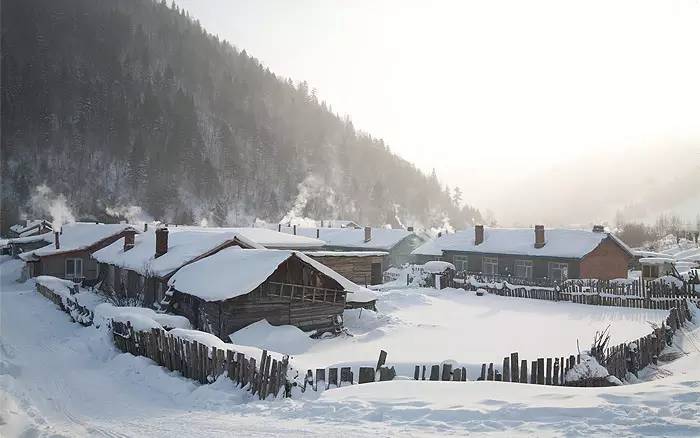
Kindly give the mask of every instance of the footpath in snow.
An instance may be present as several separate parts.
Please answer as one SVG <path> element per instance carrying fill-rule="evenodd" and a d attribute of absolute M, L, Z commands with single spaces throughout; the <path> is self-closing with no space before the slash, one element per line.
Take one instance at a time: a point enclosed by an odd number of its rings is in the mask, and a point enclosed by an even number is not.
<path fill-rule="evenodd" d="M 396 381 L 348 387 L 320 393 L 312 399 L 292 399 L 260 401 L 222 379 L 211 385 L 199 385 L 153 364 L 150 360 L 117 352 L 106 332 L 70 322 L 69 317 L 35 291 L 33 282 L 14 283 L 20 265 L 12 259 L 0 265 L 0 436 L 108 436 L 113 437 L 170 436 L 368 436 L 411 436 L 483 434 L 556 436 L 571 435 L 626 436 L 655 435 L 700 436 L 700 350 L 700 330 L 692 326 L 676 338 L 683 357 L 650 373 L 650 381 L 618 388 L 571 388 L 492 382 L 428 382 Z M 384 317 L 389 321 L 366 321 L 365 336 L 370 336 L 372 324 L 386 333 L 415 325 L 418 304 L 414 303 Z M 440 305 L 441 297 L 423 296 L 422 309 Z M 438 320 L 427 329 L 443 330 Z M 501 312 L 481 308 L 483 316 Z M 404 353 L 389 348 L 390 358 Z M 629 317 L 643 328 L 642 317 Z M 592 315 L 578 317 L 591 323 Z M 356 346 L 350 342 L 347 347 L 351 352 Z"/>

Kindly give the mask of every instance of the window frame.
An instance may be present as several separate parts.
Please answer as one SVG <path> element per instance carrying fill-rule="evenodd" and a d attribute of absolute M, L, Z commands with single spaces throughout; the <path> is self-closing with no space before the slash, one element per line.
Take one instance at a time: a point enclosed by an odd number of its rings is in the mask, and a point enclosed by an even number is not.
<path fill-rule="evenodd" d="M 455 255 L 454 258 L 454 262 L 455 268 L 459 271 L 467 271 L 469 270 L 469 266 L 468 264 L 469 260 L 469 256 L 465 255 Z"/>
<path fill-rule="evenodd" d="M 548 270 L 549 278 L 555 281 L 562 282 L 568 279 L 568 270 L 569 264 L 562 262 L 548 262 Z M 554 271 L 560 271 L 559 278 L 555 278 Z"/>
<path fill-rule="evenodd" d="M 516 259 L 514 262 L 514 276 L 517 278 L 532 280 L 534 275 L 534 264 L 533 260 L 525 259 Z M 519 268 L 524 269 L 525 275 L 519 275 Z"/>
<path fill-rule="evenodd" d="M 83 258 L 78 258 L 72 257 L 70 258 L 66 258 L 64 264 L 64 275 L 65 279 L 71 279 L 69 280 L 80 279 L 84 279 L 84 273 Z M 68 266 L 71 261 L 73 265 L 72 273 L 69 274 Z M 76 275 L 76 268 L 79 264 L 80 268 L 80 276 Z"/>
<path fill-rule="evenodd" d="M 491 257 L 484 256 L 482 259 L 482 273 L 486 275 L 498 275 L 498 257 Z M 488 265 L 494 272 L 490 272 L 486 269 Z"/>

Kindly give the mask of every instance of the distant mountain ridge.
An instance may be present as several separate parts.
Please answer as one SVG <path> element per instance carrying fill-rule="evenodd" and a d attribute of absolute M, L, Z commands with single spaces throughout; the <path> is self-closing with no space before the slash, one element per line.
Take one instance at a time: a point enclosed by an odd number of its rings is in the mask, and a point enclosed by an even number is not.
<path fill-rule="evenodd" d="M 168 222 L 231 225 L 249 224 L 255 217 L 275 221 L 291 211 L 302 217 L 341 217 L 373 225 L 397 222 L 435 227 L 448 222 L 459 227 L 481 218 L 478 210 L 461 205 L 461 195 L 442 187 L 434 173 L 428 177 L 410 163 L 393 154 L 382 141 L 355 130 L 351 122 L 340 118 L 303 83 L 278 77 L 246 53 L 211 35 L 178 7 L 145 0 L 2 0 L 2 226 L 10 226 L 23 213 L 36 213 L 32 194 L 41 184 L 64 196 L 77 217 L 105 218 L 105 212 L 138 206 L 146 215 Z"/>

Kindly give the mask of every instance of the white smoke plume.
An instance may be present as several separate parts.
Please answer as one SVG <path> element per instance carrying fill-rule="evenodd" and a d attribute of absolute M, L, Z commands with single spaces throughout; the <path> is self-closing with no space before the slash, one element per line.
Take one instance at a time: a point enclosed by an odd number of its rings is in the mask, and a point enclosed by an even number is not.
<path fill-rule="evenodd" d="M 132 205 L 130 206 L 122 206 L 108 207 L 104 210 L 111 216 L 124 217 L 128 223 L 136 225 L 142 225 L 145 223 L 154 223 L 154 218 L 147 213 L 139 206 Z"/>
<path fill-rule="evenodd" d="M 328 205 L 335 210 L 334 191 L 319 178 L 310 173 L 298 186 L 299 192 L 290 210 L 283 218 L 281 223 L 306 227 L 317 227 L 316 219 L 305 217 L 304 211 L 310 201 L 314 198 L 325 199 Z"/>
<path fill-rule="evenodd" d="M 68 202 L 63 194 L 55 194 L 47 185 L 43 184 L 36 187 L 33 192 L 29 201 L 32 214 L 38 217 L 51 217 L 52 222 L 52 226 L 55 231 L 59 231 L 63 224 L 75 222 L 75 218 L 70 207 L 68 206 Z"/>

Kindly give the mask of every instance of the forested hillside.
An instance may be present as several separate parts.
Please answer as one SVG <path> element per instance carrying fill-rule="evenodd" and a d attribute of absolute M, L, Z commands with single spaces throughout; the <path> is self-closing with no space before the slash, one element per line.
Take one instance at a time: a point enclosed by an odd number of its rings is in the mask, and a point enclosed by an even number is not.
<path fill-rule="evenodd" d="M 2 0 L 2 224 L 4 228 L 24 213 L 33 214 L 32 193 L 42 184 L 65 196 L 76 217 L 104 218 L 107 208 L 139 205 L 155 219 L 188 223 L 204 219 L 213 224 L 249 224 L 255 217 L 276 221 L 293 208 L 298 215 L 323 218 L 340 217 L 377 225 L 393 221 L 396 214 L 405 225 L 437 225 L 447 215 L 455 227 L 479 217 L 477 209 L 457 207 L 460 196 L 441 186 L 434 173 L 428 177 L 410 163 L 393 154 L 381 140 L 355 130 L 351 122 L 336 115 L 325 102 L 319 102 L 307 85 L 276 76 L 249 54 L 212 35 L 175 6 L 144 0 Z"/>

